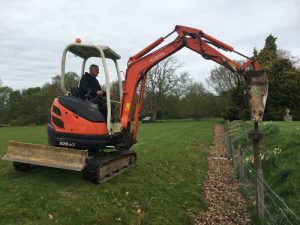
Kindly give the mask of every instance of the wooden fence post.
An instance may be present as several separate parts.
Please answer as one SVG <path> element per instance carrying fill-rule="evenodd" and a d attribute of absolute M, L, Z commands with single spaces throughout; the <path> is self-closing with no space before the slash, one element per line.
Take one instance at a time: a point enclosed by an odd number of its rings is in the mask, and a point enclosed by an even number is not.
<path fill-rule="evenodd" d="M 257 182 L 256 186 L 257 202 L 257 210 L 259 218 L 262 220 L 264 219 L 264 188 L 263 177 L 263 173 L 262 169 L 258 169 L 257 172 Z"/>
<path fill-rule="evenodd" d="M 263 136 L 263 135 L 258 129 L 258 124 L 256 121 L 254 124 L 254 130 L 249 132 L 248 136 L 253 142 L 253 147 L 254 163 L 256 175 L 256 206 L 257 214 L 262 222 L 264 219 L 264 190 L 261 165 L 260 146 L 260 142 Z"/>

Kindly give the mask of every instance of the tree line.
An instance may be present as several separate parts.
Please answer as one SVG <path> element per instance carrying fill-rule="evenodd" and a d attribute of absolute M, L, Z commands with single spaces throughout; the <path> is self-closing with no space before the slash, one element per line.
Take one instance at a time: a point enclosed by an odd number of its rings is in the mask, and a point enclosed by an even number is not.
<path fill-rule="evenodd" d="M 178 69 L 184 66 L 174 57 L 169 57 L 148 71 L 142 112 L 141 117 L 148 116 L 152 116 L 154 120 L 159 119 L 192 118 L 197 119 L 207 117 L 221 117 L 232 120 L 237 119 L 249 119 L 249 113 L 244 92 L 245 85 L 231 72 L 222 66 L 217 66 L 211 71 L 209 76 L 206 81 L 210 88 L 206 89 L 203 83 L 193 81 L 187 72 L 178 73 Z M 289 53 L 283 50 L 278 50 L 275 37 L 270 35 L 266 38 L 264 47 L 260 51 L 254 50 L 254 56 L 268 76 L 269 82 L 269 92 L 264 120 L 282 120 L 285 113 L 286 108 L 289 108 L 294 119 L 300 120 L 300 70 L 296 67 L 297 61 Z M 0 124 L 5 125 L 17 125 L 46 124 L 48 117 L 48 113 L 53 100 L 55 97 L 63 94 L 60 88 L 60 75 L 55 75 L 50 82 L 45 84 L 41 87 L 36 87 L 19 90 L 15 90 L 0 83 Z M 76 73 L 70 72 L 66 74 L 65 83 L 68 90 L 73 86 L 77 86 L 80 78 Z M 113 99 L 118 100 L 118 82 L 113 82 L 111 87 Z"/>
<path fill-rule="evenodd" d="M 255 48 L 253 53 L 254 57 L 258 62 L 263 70 L 267 73 L 269 82 L 269 92 L 264 116 L 264 120 L 283 120 L 287 108 L 289 109 L 294 120 L 300 120 L 300 70 L 297 66 L 299 62 L 299 59 L 295 58 L 288 52 L 277 47 L 276 40 L 277 38 L 272 35 L 270 35 L 266 38 L 264 47 L 258 52 Z M 246 119 L 249 114 L 248 107 L 237 107 L 243 105 L 244 99 L 244 94 L 243 86 L 236 84 L 235 87 L 229 89 L 224 93 L 229 95 L 229 103 L 226 117 L 232 120 L 237 119 Z"/>
<path fill-rule="evenodd" d="M 57 76 L 52 77 L 52 81 L 43 85 L 42 87 L 34 87 L 21 90 L 13 90 L 12 88 L 5 86 L 0 86 L 0 125 L 23 125 L 44 124 L 47 122 L 48 116 L 49 111 L 54 98 L 59 95 L 63 95 L 60 86 L 60 75 L 55 75 Z M 79 76 L 74 73 L 70 72 L 66 74 L 65 82 L 68 89 L 72 86 L 77 86 L 79 80 Z"/>

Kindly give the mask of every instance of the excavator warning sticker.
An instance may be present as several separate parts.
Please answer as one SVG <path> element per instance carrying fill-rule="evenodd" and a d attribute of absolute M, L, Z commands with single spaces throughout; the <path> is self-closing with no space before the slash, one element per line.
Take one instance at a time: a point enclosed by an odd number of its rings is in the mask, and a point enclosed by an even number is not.
<path fill-rule="evenodd" d="M 129 111 L 130 107 L 130 103 L 126 103 L 125 107 L 125 111 Z"/>

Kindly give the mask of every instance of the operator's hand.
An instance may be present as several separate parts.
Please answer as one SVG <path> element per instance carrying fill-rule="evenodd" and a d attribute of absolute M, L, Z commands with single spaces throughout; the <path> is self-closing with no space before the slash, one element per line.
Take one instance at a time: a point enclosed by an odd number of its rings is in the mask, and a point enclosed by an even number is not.
<path fill-rule="evenodd" d="M 105 94 L 105 92 L 101 90 L 98 90 L 97 93 L 98 96 L 104 96 Z"/>

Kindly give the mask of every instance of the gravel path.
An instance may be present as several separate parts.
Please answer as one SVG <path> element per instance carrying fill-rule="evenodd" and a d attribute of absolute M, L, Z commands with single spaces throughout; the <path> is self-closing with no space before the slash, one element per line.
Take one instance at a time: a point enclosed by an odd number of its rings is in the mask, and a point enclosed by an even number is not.
<path fill-rule="evenodd" d="M 222 125 L 216 125 L 214 129 L 215 133 L 215 137 L 214 144 L 209 155 L 208 162 L 209 162 L 207 179 L 204 184 L 204 197 L 208 207 L 206 211 L 201 213 L 195 217 L 195 224 L 205 224 L 209 225 L 216 224 L 220 225 L 222 224 L 227 225 L 236 224 L 251 224 L 250 222 L 249 215 L 245 212 L 246 204 L 238 190 L 240 184 L 232 178 L 232 166 L 231 161 L 227 159 L 226 149 L 224 143 L 224 129 Z"/>

